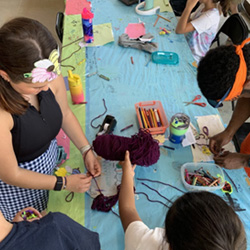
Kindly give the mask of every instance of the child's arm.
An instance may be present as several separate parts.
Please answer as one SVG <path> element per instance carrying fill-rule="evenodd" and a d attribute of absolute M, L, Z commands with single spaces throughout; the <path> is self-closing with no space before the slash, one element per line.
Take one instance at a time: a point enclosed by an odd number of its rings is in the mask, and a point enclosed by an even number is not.
<path fill-rule="evenodd" d="M 182 34 L 190 32 L 195 30 L 193 26 L 189 20 L 190 15 L 192 10 L 195 6 L 197 4 L 198 0 L 188 0 L 186 4 L 186 6 L 177 24 L 176 29 L 176 33 L 178 34 Z"/>
<path fill-rule="evenodd" d="M 49 85 L 54 94 L 57 101 L 60 106 L 63 116 L 62 128 L 74 144 L 79 150 L 85 146 L 89 145 L 89 143 L 83 131 L 79 122 L 76 117 L 71 110 L 68 104 L 67 100 L 67 96 L 66 89 L 62 75 L 59 75 L 54 81 L 53 79 L 53 84 Z M 91 149 L 86 155 L 85 160 L 85 165 L 87 170 L 92 173 L 95 177 L 101 174 L 101 167 L 100 165 Z"/>
<path fill-rule="evenodd" d="M 134 221 L 141 221 L 141 220 L 135 206 L 134 189 L 133 181 L 135 165 L 132 166 L 129 157 L 129 153 L 130 152 L 126 151 L 125 158 L 124 162 L 120 163 L 122 164 L 123 173 L 121 187 L 119 197 L 119 210 L 121 221 L 125 232 L 130 223 Z"/>

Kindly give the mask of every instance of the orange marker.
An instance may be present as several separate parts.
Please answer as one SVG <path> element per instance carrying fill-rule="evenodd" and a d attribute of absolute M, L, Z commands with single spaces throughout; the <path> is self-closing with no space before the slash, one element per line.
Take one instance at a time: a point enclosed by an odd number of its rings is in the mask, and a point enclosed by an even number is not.
<path fill-rule="evenodd" d="M 149 129 L 151 127 L 150 124 L 149 120 L 147 116 L 146 111 L 143 107 L 142 109 L 143 113 L 148 127 Z"/>
<path fill-rule="evenodd" d="M 158 127 L 157 124 L 154 112 L 152 108 L 150 110 L 152 117 L 154 125 L 154 127 Z"/>

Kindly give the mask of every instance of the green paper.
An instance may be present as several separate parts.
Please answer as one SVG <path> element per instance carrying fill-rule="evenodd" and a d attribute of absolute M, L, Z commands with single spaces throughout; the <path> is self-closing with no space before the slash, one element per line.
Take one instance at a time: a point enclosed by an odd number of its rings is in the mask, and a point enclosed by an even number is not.
<path fill-rule="evenodd" d="M 93 25 L 93 29 L 94 41 L 91 43 L 86 44 L 87 47 L 101 46 L 114 41 L 114 38 L 111 23 L 103 23 L 105 24 Z"/>
<path fill-rule="evenodd" d="M 154 7 L 160 6 L 160 12 L 164 12 L 168 11 L 169 12 L 173 12 L 172 8 L 168 0 L 154 0 Z"/>
<path fill-rule="evenodd" d="M 61 62 L 62 69 L 62 73 L 64 77 L 68 75 L 67 71 L 71 69 L 74 74 L 76 74 L 80 75 L 82 81 L 85 85 L 85 69 L 86 51 L 85 47 L 84 47 L 79 50 L 80 46 L 79 43 L 83 41 L 82 20 L 81 15 L 68 15 L 70 16 L 65 15 L 64 20 L 63 46 L 67 46 L 62 48 L 62 59 L 61 57 L 62 63 Z M 71 66 L 75 67 L 75 69 L 71 68 L 70 66 Z M 64 61 L 62 61 L 66 58 L 69 58 Z M 69 65 L 71 65 L 66 67 L 64 67 L 64 66 Z"/>
<path fill-rule="evenodd" d="M 65 191 L 50 191 L 47 211 L 51 211 L 54 212 L 58 211 L 68 215 L 70 217 L 84 226 L 85 210 L 84 212 L 85 202 L 85 193 L 74 193 L 74 197 L 71 202 L 66 202 L 65 198 L 71 191 L 63 190 Z M 82 37 L 82 24 L 81 15 L 65 16 L 64 27 L 64 31 L 63 46 L 68 44 Z M 81 48 L 78 52 L 74 53 L 71 57 L 63 62 L 62 65 L 71 65 L 75 67 L 75 70 L 71 71 L 75 74 L 78 74 L 81 78 L 82 83 L 84 92 L 85 94 L 85 63 L 86 57 L 85 48 Z M 69 166 L 73 169 L 74 168 L 80 168 L 81 173 L 85 173 L 85 169 L 82 157 L 79 151 L 77 150 L 72 142 L 70 142 L 70 157 L 61 167 Z M 83 125 L 83 130 L 85 133 L 85 105 L 83 104 L 73 105 L 72 103 L 71 96 L 69 91 L 67 91 L 67 98 L 69 105 L 71 109 L 78 119 L 79 123 Z M 62 48 L 62 60 L 69 56 L 79 48 L 79 44 L 80 40 L 68 46 Z M 62 67 L 62 72 L 63 76 L 67 76 L 67 70 L 72 69 L 71 67 Z"/>
<path fill-rule="evenodd" d="M 67 190 L 61 191 L 49 191 L 49 199 L 47 211 L 56 212 L 61 212 L 67 215 L 79 223 L 84 225 L 85 211 L 84 212 L 85 202 L 85 193 L 74 193 L 74 197 L 71 202 L 66 202 L 65 197 L 71 192 Z M 83 159 L 80 152 L 77 150 L 72 142 L 70 142 L 70 158 L 59 167 L 69 166 L 73 169 L 74 168 L 80 168 L 81 173 L 85 172 L 84 164 L 83 163 Z M 74 105 L 70 103 L 72 103 L 71 98 L 69 91 L 67 93 L 68 102 L 73 112 L 78 118 L 80 124 L 85 124 L 85 110 L 84 105 Z M 85 126 L 84 129 L 85 131 Z"/>

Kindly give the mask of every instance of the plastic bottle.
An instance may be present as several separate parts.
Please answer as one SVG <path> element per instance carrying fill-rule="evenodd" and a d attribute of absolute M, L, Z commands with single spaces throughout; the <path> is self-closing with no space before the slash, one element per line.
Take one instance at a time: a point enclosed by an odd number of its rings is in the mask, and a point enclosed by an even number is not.
<path fill-rule="evenodd" d="M 82 15 L 82 22 L 84 37 L 84 41 L 87 43 L 92 43 L 94 41 L 93 32 L 92 18 L 94 17 L 94 14 L 85 8 L 84 8 L 81 15 Z"/>
<path fill-rule="evenodd" d="M 81 80 L 80 76 L 76 74 L 73 74 L 71 70 L 68 70 L 68 78 L 69 88 L 71 95 L 71 97 L 73 104 L 80 104 L 84 102 L 84 97 Z"/>

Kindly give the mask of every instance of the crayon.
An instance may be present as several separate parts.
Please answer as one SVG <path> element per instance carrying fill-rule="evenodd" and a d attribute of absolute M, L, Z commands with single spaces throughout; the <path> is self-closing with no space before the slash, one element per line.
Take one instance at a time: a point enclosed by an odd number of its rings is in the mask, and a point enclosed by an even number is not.
<path fill-rule="evenodd" d="M 134 126 L 132 125 L 134 124 L 131 124 L 127 126 L 120 130 L 120 132 L 121 132 Z"/>

